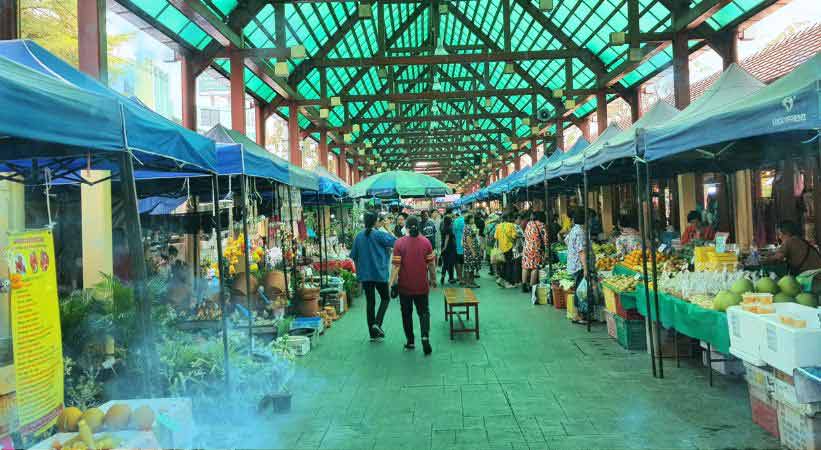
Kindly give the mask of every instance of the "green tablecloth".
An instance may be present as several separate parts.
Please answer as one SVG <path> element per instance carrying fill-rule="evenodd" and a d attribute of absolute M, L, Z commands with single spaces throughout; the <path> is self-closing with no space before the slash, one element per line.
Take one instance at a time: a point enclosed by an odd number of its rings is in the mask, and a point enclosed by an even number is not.
<path fill-rule="evenodd" d="M 622 264 L 619 263 L 614 266 L 613 271 L 612 270 L 613 275 L 632 276 L 639 274 L 640 273 Z"/>
<path fill-rule="evenodd" d="M 673 329 L 692 338 L 701 340 L 710 343 L 715 350 L 725 354 L 729 352 L 730 339 L 726 313 L 718 311 L 705 309 L 668 294 L 659 293 L 659 308 L 661 312 L 661 322 L 663 327 Z M 636 292 L 636 308 L 641 315 L 647 317 L 647 307 L 645 299 L 645 289 L 643 285 L 638 285 Z M 657 316 L 653 294 L 651 289 L 650 300 L 651 320 L 655 321 Z"/>

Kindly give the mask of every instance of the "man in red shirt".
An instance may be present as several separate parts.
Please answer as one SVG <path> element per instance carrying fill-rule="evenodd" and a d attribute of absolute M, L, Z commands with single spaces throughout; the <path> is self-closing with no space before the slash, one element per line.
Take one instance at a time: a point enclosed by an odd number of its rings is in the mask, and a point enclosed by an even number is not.
<path fill-rule="evenodd" d="M 431 287 L 436 287 L 435 257 L 431 243 L 426 237 L 420 235 L 420 226 L 418 217 L 412 216 L 406 220 L 405 224 L 408 234 L 396 241 L 394 246 L 390 284 L 392 288 L 392 297 L 400 296 L 403 326 L 407 341 L 404 349 L 411 350 L 415 349 L 412 313 L 415 304 L 420 323 L 423 348 L 425 355 L 430 355 L 432 351 L 429 340 L 430 318 L 428 293 Z"/>

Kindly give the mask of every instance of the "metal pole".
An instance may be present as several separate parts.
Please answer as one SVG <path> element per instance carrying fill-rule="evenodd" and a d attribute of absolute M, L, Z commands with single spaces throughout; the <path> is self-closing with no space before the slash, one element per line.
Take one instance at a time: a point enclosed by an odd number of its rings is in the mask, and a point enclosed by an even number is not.
<path fill-rule="evenodd" d="M 728 229 L 732 237 L 734 242 L 738 243 L 737 229 L 735 217 L 734 196 L 734 186 L 732 174 L 728 173 L 724 173 L 725 181 L 725 191 L 727 198 L 727 203 L 729 219 Z"/>
<path fill-rule="evenodd" d="M 653 377 L 657 377 L 655 351 L 655 347 L 653 338 L 652 315 L 650 300 L 649 288 L 647 264 L 646 226 L 644 222 L 644 218 L 641 183 L 640 164 L 637 160 L 635 163 L 636 171 L 636 193 L 638 217 L 641 237 L 642 260 L 643 270 L 643 280 L 645 291 L 645 301 L 647 314 L 645 318 L 646 327 L 649 345 L 652 373 Z"/>
<path fill-rule="evenodd" d="M 288 264 L 287 260 L 284 256 L 285 245 L 285 241 L 282 237 L 282 233 L 279 233 L 280 242 L 280 246 L 283 251 L 283 256 L 282 260 L 283 266 L 283 272 L 285 283 L 285 294 L 290 304 L 291 297 L 289 279 L 288 268 Z M 279 195 L 281 185 L 277 184 L 275 186 L 275 195 L 277 206 L 277 212 L 279 220 L 279 224 L 281 225 L 283 216 L 282 211 L 283 205 L 281 199 Z"/>
<path fill-rule="evenodd" d="M 317 222 L 316 226 L 317 230 L 316 229 L 317 242 L 319 250 L 319 265 L 320 287 L 320 291 L 323 287 L 324 269 L 322 240 L 323 226 L 321 214 L 321 206 L 316 206 L 316 214 Z M 320 194 L 317 191 L 317 200 Z"/>
<path fill-rule="evenodd" d="M 153 396 L 153 383 L 150 378 L 155 375 L 154 368 L 155 355 L 154 340 L 151 319 L 152 305 L 145 286 L 146 275 L 145 256 L 143 246 L 141 224 L 138 209 L 138 204 L 132 157 L 130 151 L 123 151 L 119 156 L 122 195 L 124 204 L 125 223 L 130 260 L 133 273 L 134 298 L 137 306 L 139 328 L 145 360 L 144 392 L 149 396 Z"/>
<path fill-rule="evenodd" d="M 328 240 L 327 240 L 329 229 L 330 223 L 325 220 L 326 216 L 323 207 L 322 222 L 323 227 L 322 244 L 324 247 L 324 254 L 326 263 L 325 272 L 325 285 L 327 285 L 329 274 Z M 331 207 L 332 206 L 328 206 L 328 217 L 330 220 Z"/>
<path fill-rule="evenodd" d="M 219 177 L 216 175 L 212 175 L 212 194 L 215 216 L 215 226 L 217 257 L 218 263 L 217 265 L 218 287 L 221 316 L 221 321 L 223 352 L 223 359 L 226 393 L 230 393 L 230 373 L 229 356 L 227 315 L 228 317 L 224 286 L 224 268 L 227 268 L 224 258 L 222 247 L 222 234 L 219 201 Z"/>
<path fill-rule="evenodd" d="M 249 354 L 253 351 L 253 322 L 254 306 L 252 300 L 251 284 L 250 279 L 251 275 L 250 270 L 250 237 L 248 233 L 248 210 L 247 181 L 248 179 L 246 175 L 241 175 L 240 179 L 241 183 L 241 190 L 242 206 L 243 250 L 245 270 L 246 301 L 249 315 L 248 320 L 249 323 L 248 330 Z"/>
<path fill-rule="evenodd" d="M 660 336 L 662 328 L 658 291 L 657 262 L 655 244 L 655 225 L 653 217 L 652 187 L 650 177 L 649 162 L 645 162 L 645 181 L 647 194 L 648 222 L 648 238 L 650 242 L 650 246 L 649 251 L 651 259 L 652 269 L 652 279 L 654 283 L 653 295 L 656 312 L 656 323 L 658 330 L 656 337 L 656 346 L 659 350 L 658 367 L 659 378 L 664 378 L 663 363 L 663 356 L 661 353 L 661 341 Z"/>
<path fill-rule="evenodd" d="M 552 250 L 552 244 L 550 228 L 552 224 L 552 208 L 550 207 L 549 194 L 548 188 L 549 188 L 547 176 L 547 169 L 545 166 L 544 171 L 544 176 L 543 183 L 544 195 L 545 211 L 547 216 L 546 221 L 548 225 L 547 231 L 548 237 L 547 260 L 548 264 L 548 278 L 547 283 L 551 293 L 550 297 L 552 300 L 552 259 L 553 255 Z"/>
<path fill-rule="evenodd" d="M 293 206 L 292 197 L 291 186 L 288 186 L 288 197 L 289 219 L 289 224 L 291 235 L 291 240 L 290 244 L 293 255 L 294 260 L 292 266 L 292 276 L 294 280 L 296 280 L 297 274 L 296 262 L 297 258 L 296 237 L 295 238 L 294 227 Z M 296 292 L 293 293 L 296 295 Z"/>
<path fill-rule="evenodd" d="M 590 244 L 590 222 L 588 202 L 588 181 L 587 172 L 583 170 L 583 194 L 582 203 L 584 210 L 585 232 L 585 259 L 584 263 L 586 268 L 585 280 L 587 284 L 587 313 L 586 311 L 587 332 L 591 331 L 592 312 L 593 308 L 592 295 L 591 271 L 592 271 L 591 263 L 592 259 L 591 254 L 592 249 Z"/>

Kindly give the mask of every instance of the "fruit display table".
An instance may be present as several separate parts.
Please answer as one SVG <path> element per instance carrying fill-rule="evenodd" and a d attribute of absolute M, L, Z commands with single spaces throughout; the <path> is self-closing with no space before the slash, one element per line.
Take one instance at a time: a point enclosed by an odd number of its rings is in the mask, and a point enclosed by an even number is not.
<path fill-rule="evenodd" d="M 682 334 L 709 343 L 717 351 L 725 354 L 729 353 L 730 339 L 729 330 L 726 313 L 719 311 L 706 309 L 671 295 L 659 292 L 659 304 L 661 325 L 665 328 L 673 329 Z M 642 316 L 648 317 L 647 306 L 644 300 L 645 292 L 644 286 L 640 284 L 636 290 L 636 308 Z M 652 289 L 650 293 L 651 320 L 655 321 L 657 317 Z"/>
<path fill-rule="evenodd" d="M 633 276 L 638 275 L 641 273 L 621 263 L 617 263 L 614 267 L 612 273 L 614 275 L 618 275 Z"/>

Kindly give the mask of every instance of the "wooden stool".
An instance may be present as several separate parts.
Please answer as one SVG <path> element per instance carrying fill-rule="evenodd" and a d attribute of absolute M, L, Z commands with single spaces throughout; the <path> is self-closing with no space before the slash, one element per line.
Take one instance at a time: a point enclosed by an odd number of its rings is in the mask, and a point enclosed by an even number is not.
<path fill-rule="evenodd" d="M 471 289 L 463 288 L 444 288 L 445 321 L 449 320 L 450 328 L 450 339 L 454 339 L 455 333 L 475 332 L 477 341 L 480 337 L 479 312 L 479 301 Z M 475 328 L 468 328 L 462 320 L 461 315 L 465 314 L 466 320 L 470 320 L 470 308 L 474 307 L 475 324 Z M 459 329 L 455 329 L 454 324 L 454 315 L 458 317 L 463 326 Z M 457 310 L 453 308 L 464 307 L 464 310 Z"/>

